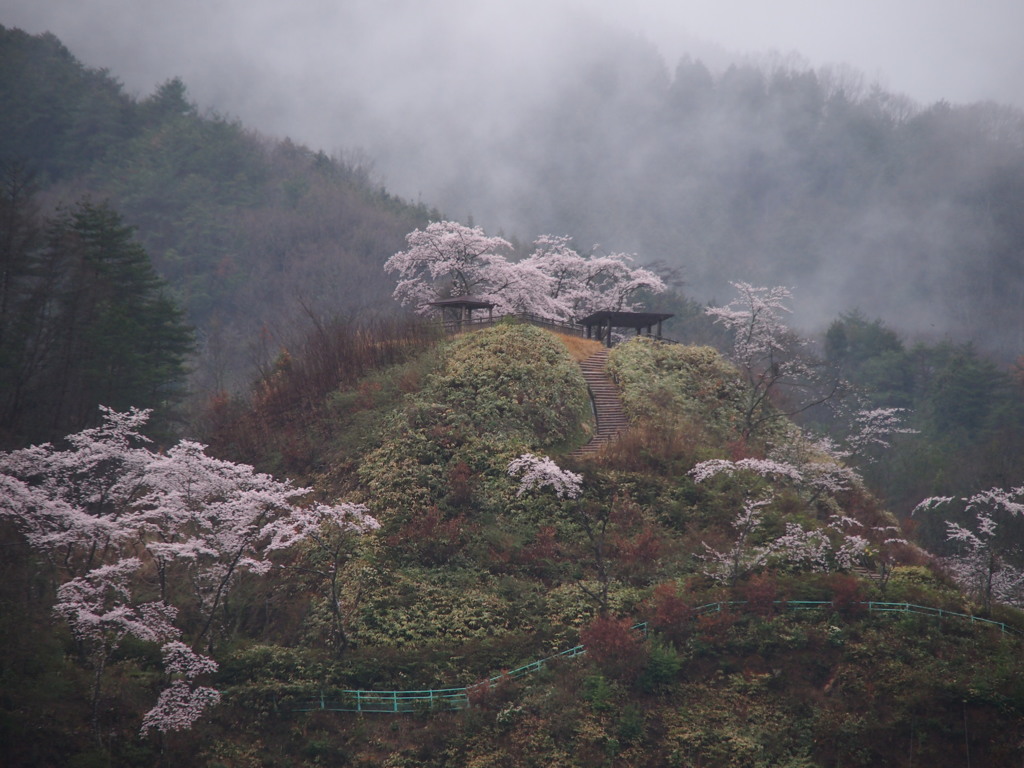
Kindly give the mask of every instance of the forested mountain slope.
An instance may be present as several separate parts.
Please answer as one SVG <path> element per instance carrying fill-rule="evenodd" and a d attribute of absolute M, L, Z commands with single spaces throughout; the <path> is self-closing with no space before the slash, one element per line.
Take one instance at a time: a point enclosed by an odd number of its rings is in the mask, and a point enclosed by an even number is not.
<path fill-rule="evenodd" d="M 110 72 L 87 69 L 52 35 L 31 36 L 19 30 L 0 28 L 0 152 L 6 178 L 13 166 L 33 174 L 47 205 L 70 205 L 86 198 L 106 202 L 124 217 L 198 333 L 199 357 L 195 386 L 205 390 L 246 385 L 255 367 L 265 365 L 308 315 L 319 316 L 372 310 L 389 296 L 390 286 L 380 267 L 401 245 L 404 234 L 427 220 L 427 209 L 403 203 L 372 182 L 360 166 L 288 142 L 264 138 L 229 118 L 203 112 L 189 101 L 184 83 L 174 78 L 143 99 L 129 96 Z"/>

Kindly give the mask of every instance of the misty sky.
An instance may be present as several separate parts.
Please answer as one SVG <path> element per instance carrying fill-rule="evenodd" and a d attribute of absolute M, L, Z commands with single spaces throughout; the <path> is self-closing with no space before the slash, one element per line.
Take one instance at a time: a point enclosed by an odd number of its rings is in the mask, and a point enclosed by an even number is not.
<path fill-rule="evenodd" d="M 684 53 L 703 60 L 715 72 L 743 55 L 781 54 L 811 68 L 847 64 L 888 89 L 926 104 L 942 99 L 957 103 L 993 99 L 1024 108 L 1024 0 L 537 0 L 64 0 L 0 0 L 0 23 L 35 33 L 53 31 L 85 65 L 108 68 L 133 96 L 144 97 L 173 76 L 183 78 L 194 101 L 274 138 L 287 137 L 318 150 L 368 159 L 375 177 L 393 193 L 435 206 L 452 218 L 476 217 L 485 227 L 515 230 L 520 224 L 508 209 L 486 211 L 470 202 L 474 188 L 500 188 L 509 200 L 528 194 L 515 166 L 493 161 L 502 146 L 528 135 L 531 110 L 543 108 L 563 63 L 623 42 L 606 31 L 628 29 L 634 41 L 664 59 L 666 79 Z M 450 160 L 452 153 L 466 155 L 479 178 L 470 181 Z"/>
<path fill-rule="evenodd" d="M 501 77 L 500 58 L 510 42 L 534 55 L 538 67 L 559 54 L 559 26 L 596 13 L 610 23 L 632 29 L 656 45 L 671 67 L 683 52 L 724 63 L 728 55 L 772 51 L 800 54 L 812 67 L 846 62 L 889 89 L 923 102 L 995 99 L 1024 108 L 1024 1 L 1009 0 L 630 0 L 347 0 L 0 0 L 0 23 L 35 33 L 52 30 L 86 65 L 109 68 L 134 95 L 147 95 L 157 83 L 181 75 L 201 107 L 215 106 L 270 134 L 285 135 L 332 152 L 340 140 L 318 117 L 316 96 L 334 83 L 345 89 L 351 109 L 366 109 L 366 100 L 380 99 L 371 109 L 384 115 L 391 106 L 399 109 L 407 88 L 454 87 L 479 76 Z"/>

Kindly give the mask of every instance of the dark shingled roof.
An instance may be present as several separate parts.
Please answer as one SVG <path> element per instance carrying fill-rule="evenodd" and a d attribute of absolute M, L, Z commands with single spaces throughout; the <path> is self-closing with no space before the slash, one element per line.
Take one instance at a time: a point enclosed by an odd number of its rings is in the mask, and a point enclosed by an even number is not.
<path fill-rule="evenodd" d="M 434 306 L 442 308 L 453 307 L 460 307 L 470 309 L 489 309 L 494 307 L 495 303 L 481 297 L 469 296 L 462 296 L 449 298 L 427 303 L 430 306 Z"/>
<path fill-rule="evenodd" d="M 596 312 L 578 321 L 580 325 L 589 326 L 610 323 L 611 327 L 637 329 L 651 326 L 675 316 L 673 314 L 659 313 L 611 311 L 606 310 Z"/>

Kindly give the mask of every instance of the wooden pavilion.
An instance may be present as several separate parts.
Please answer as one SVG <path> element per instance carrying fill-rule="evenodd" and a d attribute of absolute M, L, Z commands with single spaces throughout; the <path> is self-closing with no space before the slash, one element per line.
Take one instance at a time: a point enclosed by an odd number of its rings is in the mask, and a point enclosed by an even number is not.
<path fill-rule="evenodd" d="M 445 299 L 427 303 L 428 305 L 440 309 L 444 324 L 462 325 L 473 321 L 472 314 L 474 310 L 486 309 L 488 313 L 488 320 L 493 320 L 493 310 L 495 303 L 484 298 L 467 295 Z"/>
<path fill-rule="evenodd" d="M 646 328 L 646 335 L 661 339 L 663 321 L 673 317 L 673 314 L 644 312 L 629 312 L 605 310 L 596 312 L 577 322 L 584 327 L 586 338 L 595 338 L 604 342 L 607 347 L 612 347 L 612 333 L 614 329 L 634 329 L 637 336 L 642 335 Z"/>

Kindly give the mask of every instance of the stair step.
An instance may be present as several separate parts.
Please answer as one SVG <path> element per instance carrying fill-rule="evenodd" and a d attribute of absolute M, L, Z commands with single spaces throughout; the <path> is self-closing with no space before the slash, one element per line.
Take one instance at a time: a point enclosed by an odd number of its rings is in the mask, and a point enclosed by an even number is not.
<path fill-rule="evenodd" d="M 588 443 L 572 451 L 569 455 L 580 456 L 595 452 L 615 440 L 628 426 L 629 422 L 624 410 L 618 389 L 605 372 L 609 350 L 603 349 L 595 353 L 579 364 L 585 380 L 588 386 L 597 421 L 597 428 Z"/>

